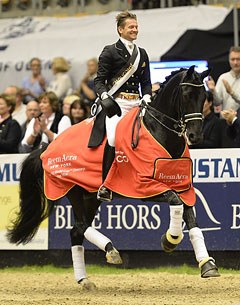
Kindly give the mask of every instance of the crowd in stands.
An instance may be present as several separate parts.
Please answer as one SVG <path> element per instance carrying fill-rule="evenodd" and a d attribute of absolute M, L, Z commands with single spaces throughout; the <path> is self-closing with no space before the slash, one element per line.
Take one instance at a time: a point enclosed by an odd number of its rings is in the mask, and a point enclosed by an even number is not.
<path fill-rule="evenodd" d="M 0 154 L 17 153 L 28 153 L 37 148 L 42 143 L 49 143 L 55 139 L 59 134 L 72 125 L 79 123 L 90 115 L 90 109 L 96 97 L 93 85 L 93 80 L 97 70 L 97 59 L 93 58 L 87 62 L 87 72 L 80 84 L 74 91 L 71 79 L 68 73 L 70 67 L 66 59 L 62 57 L 57 57 L 52 60 L 52 72 L 53 76 L 50 82 L 42 75 L 41 66 L 41 60 L 37 58 L 32 58 L 29 63 L 31 74 L 23 78 L 21 88 L 14 85 L 9 85 L 0 96 Z"/>
<path fill-rule="evenodd" d="M 174 0 L 170 1 L 166 0 L 164 2 L 157 0 L 128 0 L 128 5 L 130 5 L 130 8 L 134 10 L 137 9 L 146 9 L 159 8 L 163 5 L 164 7 L 168 7 L 169 5 L 174 6 L 184 6 L 202 4 L 206 4 L 207 0 Z M 20 10 L 25 11 L 29 9 L 32 5 L 32 0 L 17 0 L 16 7 Z M 72 0 L 58 0 L 53 3 L 59 7 L 65 8 L 70 6 L 74 4 Z M 13 0 L 1 0 L 2 2 L 2 10 L 3 12 L 8 11 L 10 10 L 13 4 Z M 53 4 L 51 0 L 42 0 L 41 8 L 44 10 Z M 110 0 L 98 0 L 99 3 L 105 5 L 109 4 Z M 85 5 L 89 5 L 90 1 L 91 0 L 85 0 Z M 81 4 L 81 0 L 78 0 L 77 3 L 79 5 Z M 36 3 L 39 7 L 39 3 L 37 0 Z M 122 0 L 123 3 L 124 0 Z"/>
<path fill-rule="evenodd" d="M 47 81 L 41 71 L 41 60 L 37 58 L 32 58 L 29 63 L 31 71 L 31 75 L 23 78 L 21 88 L 14 85 L 9 85 L 0 96 L 0 154 L 17 153 L 27 153 L 38 147 L 42 142 L 49 143 L 55 139 L 59 134 L 72 125 L 80 122 L 89 116 L 91 106 L 96 98 L 96 94 L 94 88 L 94 79 L 96 76 L 98 64 L 97 59 L 93 58 L 87 61 L 87 72 L 79 84 L 78 88 L 73 88 L 72 82 L 68 72 L 70 68 L 69 64 L 64 57 L 57 57 L 52 60 L 52 70 L 53 76 L 51 81 Z M 203 133 L 204 137 L 202 142 L 189 148 L 240 148 L 240 47 L 232 47 L 229 52 L 229 63 L 231 68 L 228 72 L 221 74 L 216 82 L 210 77 L 206 83 L 208 87 L 203 110 Z M 161 90 L 161 83 L 156 83 L 152 85 L 153 95 L 157 94 L 158 90 Z"/>

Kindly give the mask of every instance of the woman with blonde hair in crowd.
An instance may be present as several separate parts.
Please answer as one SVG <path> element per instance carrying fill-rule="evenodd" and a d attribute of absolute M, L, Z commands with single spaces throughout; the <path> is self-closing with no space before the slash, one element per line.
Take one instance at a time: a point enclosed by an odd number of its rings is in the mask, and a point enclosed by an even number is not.
<path fill-rule="evenodd" d="M 61 102 L 64 98 L 66 96 L 72 93 L 72 82 L 68 72 L 70 68 L 69 64 L 65 58 L 61 57 L 57 57 L 53 59 L 52 64 L 52 71 L 54 75 L 54 79 L 52 80 L 47 88 L 47 92 L 51 91 L 55 93 L 60 101 Z"/>
<path fill-rule="evenodd" d="M 14 110 L 16 104 L 15 97 L 11 95 L 4 94 L 0 94 L 0 154 L 15 153 L 19 152 L 18 151 L 18 145 L 21 139 L 21 128 L 18 122 L 17 121 L 13 119 L 11 115 Z"/>
<path fill-rule="evenodd" d="M 31 151 L 33 146 L 35 147 L 36 145 L 35 141 L 47 143 L 49 143 L 55 139 L 59 134 L 71 126 L 71 122 L 69 117 L 62 114 L 59 110 L 59 104 L 57 96 L 54 92 L 49 92 L 42 94 L 39 98 L 39 105 L 41 113 L 38 118 L 33 118 L 30 122 L 28 126 L 24 137 L 21 143 L 21 147 L 25 146 L 26 152 Z"/>
<path fill-rule="evenodd" d="M 84 98 L 85 103 L 86 103 L 91 107 L 96 98 L 96 94 L 94 84 L 94 79 L 97 75 L 98 66 L 98 62 L 97 58 L 92 58 L 87 61 L 87 71 L 83 79 L 81 80 L 80 85 L 79 91 L 80 95 Z"/>
<path fill-rule="evenodd" d="M 79 100 L 80 97 L 77 95 L 69 95 L 65 97 L 63 101 L 62 109 L 62 113 L 65 115 L 70 116 L 70 109 L 71 105 L 74 101 Z"/>
<path fill-rule="evenodd" d="M 38 98 L 41 94 L 45 92 L 46 81 L 44 77 L 42 76 L 41 71 L 41 60 L 38 58 L 32 58 L 29 63 L 31 71 L 31 75 L 29 76 L 24 77 L 23 81 L 22 82 L 22 93 L 24 96 L 25 102 Z"/>

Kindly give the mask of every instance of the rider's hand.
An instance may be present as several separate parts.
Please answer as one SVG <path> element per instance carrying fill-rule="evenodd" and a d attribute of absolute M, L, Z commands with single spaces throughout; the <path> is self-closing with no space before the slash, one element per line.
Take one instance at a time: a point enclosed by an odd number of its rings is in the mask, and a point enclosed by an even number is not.
<path fill-rule="evenodd" d="M 151 103 L 152 99 L 151 101 L 151 95 L 147 94 L 145 94 L 142 99 L 144 102 L 148 104 Z"/>

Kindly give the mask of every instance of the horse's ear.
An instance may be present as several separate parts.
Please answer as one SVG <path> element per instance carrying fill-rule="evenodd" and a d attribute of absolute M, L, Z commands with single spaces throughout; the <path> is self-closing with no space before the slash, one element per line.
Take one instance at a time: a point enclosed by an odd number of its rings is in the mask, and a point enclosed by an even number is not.
<path fill-rule="evenodd" d="M 212 68 L 208 68 L 208 69 L 204 71 L 200 74 L 201 76 L 201 78 L 202 80 L 209 75 L 212 70 Z"/>
<path fill-rule="evenodd" d="M 194 72 L 195 65 L 194 65 L 190 67 L 187 72 L 187 77 L 191 77 L 191 76 Z"/>

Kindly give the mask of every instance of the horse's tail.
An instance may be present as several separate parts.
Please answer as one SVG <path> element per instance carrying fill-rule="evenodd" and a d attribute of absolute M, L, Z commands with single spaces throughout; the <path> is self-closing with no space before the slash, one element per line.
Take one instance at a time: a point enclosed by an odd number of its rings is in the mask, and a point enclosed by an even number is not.
<path fill-rule="evenodd" d="M 42 163 L 40 157 L 41 153 L 48 147 L 45 145 L 40 148 L 32 152 L 23 162 L 20 177 L 20 209 L 18 213 L 17 211 L 16 219 L 12 221 L 11 226 L 8 228 L 7 237 L 10 242 L 16 244 L 25 243 L 25 244 L 32 240 L 38 229 L 41 222 L 45 219 L 50 215 L 54 205 L 52 204 L 49 205 L 44 195 L 43 186 L 43 172 Z"/>

